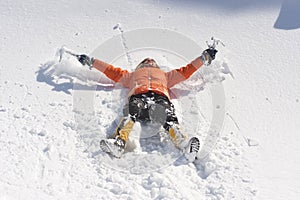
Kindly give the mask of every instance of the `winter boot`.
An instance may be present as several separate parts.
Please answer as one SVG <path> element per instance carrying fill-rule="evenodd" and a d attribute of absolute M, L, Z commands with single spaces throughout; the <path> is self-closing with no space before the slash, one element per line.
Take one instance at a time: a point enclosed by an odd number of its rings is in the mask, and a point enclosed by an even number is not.
<path fill-rule="evenodd" d="M 118 158 L 120 158 L 124 151 L 126 143 L 128 139 L 128 137 L 134 125 L 134 121 L 129 117 L 130 118 L 123 118 L 120 123 L 115 133 L 112 138 L 108 139 L 104 139 L 100 141 L 100 146 L 101 150 L 114 156 Z"/>
<path fill-rule="evenodd" d="M 191 137 L 189 140 L 187 137 L 182 131 L 178 124 L 173 124 L 169 129 L 169 131 L 168 131 L 171 138 L 176 147 L 180 149 L 184 154 L 186 158 L 189 162 L 193 162 L 195 160 L 200 149 L 200 140 L 197 136 Z"/>
<path fill-rule="evenodd" d="M 186 158 L 189 162 L 193 162 L 196 158 L 197 160 L 197 154 L 200 150 L 200 139 L 196 136 L 189 138 L 188 142 L 185 141 L 180 144 L 180 148 L 183 152 Z"/>
<path fill-rule="evenodd" d="M 115 138 L 117 139 L 104 139 L 100 141 L 100 147 L 102 151 L 110 154 L 118 158 L 120 158 L 124 151 L 125 147 L 125 142 L 124 140 L 120 138 Z"/>

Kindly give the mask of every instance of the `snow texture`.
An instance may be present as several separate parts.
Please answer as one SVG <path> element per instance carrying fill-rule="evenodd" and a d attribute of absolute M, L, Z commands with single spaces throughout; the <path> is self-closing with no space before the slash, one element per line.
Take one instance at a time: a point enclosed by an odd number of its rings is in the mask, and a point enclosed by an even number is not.
<path fill-rule="evenodd" d="M 0 4 L 0 52 L 1 56 L 0 69 L 0 164 L 0 199 L 174 199 L 206 199 L 210 200 L 237 199 L 286 199 L 297 200 L 300 195 L 299 123 L 300 113 L 299 91 L 300 87 L 300 39 L 298 3 L 289 0 L 279 1 L 244 1 L 232 0 L 224 2 L 218 1 L 136 1 L 95 1 L 72 1 L 2 0 Z M 99 140 L 108 136 L 114 131 L 120 119 L 126 91 L 115 85 L 98 71 L 81 66 L 73 56 L 64 54 L 60 61 L 59 50 L 64 45 L 75 52 L 88 54 L 109 38 L 118 37 L 123 47 L 125 62 L 115 63 L 130 67 L 139 60 L 128 52 L 125 31 L 147 27 L 166 29 L 182 33 L 200 45 L 199 54 L 206 46 L 205 42 L 213 35 L 223 40 L 226 46 L 220 48 L 216 59 L 211 66 L 205 66 L 183 84 L 173 89 L 177 97 L 172 99 L 181 123 L 188 135 L 196 134 L 205 141 L 212 116 L 212 109 L 210 88 L 219 83 L 224 85 L 226 103 L 223 127 L 209 153 L 205 158 L 188 164 L 160 128 L 153 125 L 136 124 L 124 157 L 115 160 L 99 151 Z M 160 64 L 174 68 L 175 63 L 156 52 Z M 153 136 L 143 135 L 152 131 Z"/>

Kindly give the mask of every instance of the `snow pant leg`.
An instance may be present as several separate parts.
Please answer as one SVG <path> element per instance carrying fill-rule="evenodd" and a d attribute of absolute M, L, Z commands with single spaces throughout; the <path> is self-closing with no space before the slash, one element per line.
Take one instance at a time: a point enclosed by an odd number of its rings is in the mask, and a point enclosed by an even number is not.
<path fill-rule="evenodd" d="M 133 96 L 129 99 L 129 103 L 124 106 L 123 111 L 123 116 L 124 116 L 118 126 L 112 138 L 116 138 L 118 137 L 127 142 L 130 132 L 131 132 L 136 120 L 144 119 L 148 118 L 148 113 L 146 109 L 145 108 L 145 103 L 141 100 L 143 99 Z"/>
<path fill-rule="evenodd" d="M 159 96 L 155 101 L 155 109 L 153 110 L 153 114 L 156 115 L 157 120 L 156 121 L 162 124 L 164 128 L 169 134 L 171 138 L 172 141 L 176 147 L 180 148 L 180 145 L 187 137 L 183 132 L 182 128 L 179 125 L 178 119 L 175 113 L 175 109 L 173 104 L 165 97 L 163 96 Z M 151 115 L 151 108 L 149 112 L 150 118 L 154 116 Z"/>
<path fill-rule="evenodd" d="M 150 118 L 151 120 L 161 124 L 167 130 L 174 124 L 178 124 L 178 119 L 175 113 L 175 109 L 173 104 L 171 103 L 167 97 L 159 95 L 156 95 L 154 100 L 155 104 L 151 105 L 149 111 Z"/>
<path fill-rule="evenodd" d="M 149 120 L 149 115 L 146 102 L 139 96 L 135 95 L 137 96 L 134 96 L 130 97 L 129 102 L 128 104 L 124 106 L 123 112 L 123 116 L 127 116 L 129 115 L 133 121 L 140 120 L 138 121 L 142 121 Z"/>

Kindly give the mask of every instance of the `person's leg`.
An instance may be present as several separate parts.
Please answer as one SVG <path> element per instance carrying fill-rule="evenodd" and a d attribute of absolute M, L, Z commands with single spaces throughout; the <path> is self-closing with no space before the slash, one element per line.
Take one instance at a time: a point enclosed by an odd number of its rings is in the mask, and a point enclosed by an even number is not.
<path fill-rule="evenodd" d="M 175 109 L 174 106 L 166 97 L 162 96 L 163 97 L 157 97 L 155 103 L 155 105 L 159 105 L 160 106 L 156 106 L 153 113 L 163 113 L 162 110 L 164 110 L 165 114 L 159 114 L 162 118 L 164 118 L 157 121 L 161 122 L 165 120 L 163 124 L 162 124 L 165 129 L 169 134 L 172 141 L 176 147 L 183 151 L 184 154 L 187 159 L 191 162 L 195 160 L 200 149 L 200 139 L 196 136 L 188 138 L 183 132 L 183 131 L 179 124 L 178 119 L 175 113 Z M 155 118 L 159 118 L 157 115 Z"/>
<path fill-rule="evenodd" d="M 123 116 L 115 132 L 111 138 L 119 138 L 123 140 L 125 144 L 127 142 L 129 135 L 134 125 L 136 120 L 141 118 L 142 111 L 144 107 L 144 103 L 141 99 L 141 98 L 134 96 L 133 96 L 129 99 L 129 103 L 128 104 L 124 106 L 123 112 Z"/>
<path fill-rule="evenodd" d="M 171 139 L 175 146 L 179 148 L 180 143 L 186 139 L 187 137 L 183 132 L 179 125 L 178 119 L 175 113 L 175 109 L 173 104 L 171 103 L 167 97 L 161 95 L 155 94 L 154 96 L 154 100 L 155 104 L 151 105 L 149 109 L 149 115 L 151 120 L 157 123 L 160 123 L 163 127 L 169 134 Z"/>
<path fill-rule="evenodd" d="M 131 132 L 134 126 L 136 120 L 140 118 L 141 112 L 142 100 L 141 102 L 139 98 L 131 97 L 128 104 L 124 106 L 123 112 L 123 116 L 115 132 L 109 139 L 105 139 L 100 141 L 100 146 L 103 151 L 111 154 L 116 157 L 121 157 L 124 151 L 126 143 Z"/>
<path fill-rule="evenodd" d="M 200 139 L 196 136 L 190 137 L 186 137 L 188 136 L 184 134 L 182 129 L 179 125 L 178 120 L 172 121 L 173 118 L 174 120 L 174 115 L 172 115 L 166 123 L 166 125 L 164 127 L 168 132 L 174 145 L 184 153 L 184 155 L 188 161 L 193 162 L 197 157 L 197 153 L 199 152 L 200 148 Z"/>
<path fill-rule="evenodd" d="M 145 102 L 143 101 L 143 97 L 140 95 L 137 95 L 130 97 L 128 104 L 124 106 L 123 112 L 123 116 L 124 116 L 121 120 L 115 132 L 109 139 L 103 140 L 100 141 L 100 146 L 103 151 L 111 154 L 115 156 L 116 157 L 121 157 L 124 151 L 126 143 L 131 132 L 134 126 L 136 120 L 143 120 L 149 118 L 148 115 L 148 111 L 147 111 Z"/>

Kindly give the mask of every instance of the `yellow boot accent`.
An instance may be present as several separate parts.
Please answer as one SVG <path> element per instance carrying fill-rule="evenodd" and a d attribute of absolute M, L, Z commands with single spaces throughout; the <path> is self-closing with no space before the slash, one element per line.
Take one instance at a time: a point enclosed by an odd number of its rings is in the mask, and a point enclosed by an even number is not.
<path fill-rule="evenodd" d="M 176 140 L 176 136 L 174 128 L 170 128 L 169 130 L 169 134 L 170 134 L 172 140 Z"/>
<path fill-rule="evenodd" d="M 124 140 L 126 143 L 128 139 L 128 137 L 134 125 L 134 121 L 130 120 L 131 121 L 128 121 L 125 125 L 119 132 L 120 138 Z"/>
<path fill-rule="evenodd" d="M 135 122 L 130 118 L 126 119 L 127 118 L 122 118 L 122 119 L 117 129 L 116 130 L 115 135 L 114 133 L 113 138 L 119 137 L 125 141 L 126 143 L 128 139 L 128 137 L 133 127 Z"/>
<path fill-rule="evenodd" d="M 179 126 L 174 126 L 176 127 L 172 127 L 169 129 L 169 133 L 172 141 L 175 145 L 177 147 L 179 147 L 180 143 L 188 137 L 184 134 L 182 132 L 178 127 Z"/>
<path fill-rule="evenodd" d="M 118 125 L 118 126 L 115 131 L 114 134 L 109 137 L 109 138 L 113 139 L 117 137 L 119 134 L 119 130 L 123 127 L 125 120 L 125 119 L 123 116 L 121 120 Z"/>

